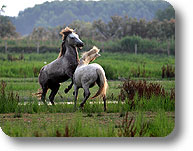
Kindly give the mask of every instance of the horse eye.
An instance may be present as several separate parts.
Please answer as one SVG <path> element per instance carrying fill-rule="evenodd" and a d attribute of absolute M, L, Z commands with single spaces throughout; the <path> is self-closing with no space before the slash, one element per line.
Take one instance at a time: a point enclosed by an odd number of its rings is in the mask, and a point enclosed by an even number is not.
<path fill-rule="evenodd" d="M 71 39 L 76 39 L 73 37 L 71 37 Z"/>

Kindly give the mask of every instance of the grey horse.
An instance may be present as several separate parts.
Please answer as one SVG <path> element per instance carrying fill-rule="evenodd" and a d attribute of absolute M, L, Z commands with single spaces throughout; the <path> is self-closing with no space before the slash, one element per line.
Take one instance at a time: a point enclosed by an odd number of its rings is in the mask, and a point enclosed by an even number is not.
<path fill-rule="evenodd" d="M 80 48 L 84 45 L 82 41 L 80 40 L 78 35 L 71 29 L 67 27 L 64 29 L 59 33 L 63 35 L 63 40 L 60 53 L 57 59 L 50 63 L 46 65 L 40 70 L 39 77 L 39 83 L 41 87 L 42 90 L 38 92 L 39 97 L 41 97 L 41 100 L 46 104 L 45 100 L 46 94 L 48 89 L 51 89 L 51 94 L 50 92 L 49 99 L 53 106 L 54 104 L 54 98 L 58 91 L 61 83 L 67 81 L 70 77 L 72 81 L 72 83 L 65 89 L 65 93 L 66 93 L 70 90 L 73 85 L 73 75 L 77 66 L 79 62 L 78 52 L 77 51 L 77 47 Z"/>
<path fill-rule="evenodd" d="M 101 55 L 97 53 L 100 51 L 97 47 L 94 46 L 90 51 L 84 53 L 81 58 L 79 64 L 76 69 L 74 75 L 74 86 L 75 98 L 74 109 L 76 109 L 76 103 L 78 94 L 78 90 L 79 88 L 83 88 L 84 90 L 84 98 L 81 104 L 80 105 L 81 109 L 83 107 L 87 99 L 89 98 L 90 94 L 89 88 L 93 87 L 96 83 L 99 87 L 99 88 L 98 92 L 90 99 L 92 99 L 100 95 L 103 97 L 104 105 L 104 111 L 106 111 L 106 93 L 108 85 L 104 70 L 103 69 L 100 65 L 95 63 L 91 64 L 89 64 L 90 62 L 94 60 Z"/>

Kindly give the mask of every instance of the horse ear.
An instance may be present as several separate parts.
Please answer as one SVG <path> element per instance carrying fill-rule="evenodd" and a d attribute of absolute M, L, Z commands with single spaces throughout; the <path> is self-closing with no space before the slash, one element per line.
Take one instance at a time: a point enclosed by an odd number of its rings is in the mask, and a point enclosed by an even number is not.
<path fill-rule="evenodd" d="M 61 35 L 63 36 L 65 32 L 65 30 L 63 28 L 60 32 Z"/>
<path fill-rule="evenodd" d="M 97 53 L 95 56 L 96 58 L 101 56 L 101 55 Z"/>
<path fill-rule="evenodd" d="M 61 30 L 60 34 L 64 36 L 68 36 L 68 34 L 72 33 L 74 30 L 68 27 L 66 27 L 66 28 Z"/>

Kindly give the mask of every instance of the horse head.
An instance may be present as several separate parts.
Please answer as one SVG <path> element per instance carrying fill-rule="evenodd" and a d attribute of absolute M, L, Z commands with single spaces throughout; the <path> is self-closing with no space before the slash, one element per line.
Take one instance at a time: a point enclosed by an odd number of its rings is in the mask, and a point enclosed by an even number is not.
<path fill-rule="evenodd" d="M 80 39 L 78 35 L 78 34 L 75 33 L 74 30 L 68 27 L 67 27 L 61 31 L 60 34 L 63 35 L 63 41 L 65 41 L 71 46 L 77 47 L 80 48 L 84 46 L 84 44 Z"/>
<path fill-rule="evenodd" d="M 68 27 L 65 27 L 67 28 L 61 30 L 60 34 L 63 36 L 62 39 L 63 40 L 60 52 L 58 58 L 59 58 L 63 55 L 65 54 L 66 50 L 66 46 L 65 44 L 69 45 L 67 46 L 72 46 L 74 49 L 76 53 L 77 53 L 75 48 L 78 47 L 79 49 L 83 49 L 81 48 L 85 45 L 84 44 L 80 39 L 78 35 L 78 34 L 75 33 L 74 30 Z"/>
<path fill-rule="evenodd" d="M 99 54 L 100 50 L 100 48 L 99 50 L 96 46 L 92 46 L 94 47 L 89 51 L 82 54 L 82 56 L 81 61 L 85 64 L 87 64 L 93 61 L 98 57 L 102 55 Z"/>

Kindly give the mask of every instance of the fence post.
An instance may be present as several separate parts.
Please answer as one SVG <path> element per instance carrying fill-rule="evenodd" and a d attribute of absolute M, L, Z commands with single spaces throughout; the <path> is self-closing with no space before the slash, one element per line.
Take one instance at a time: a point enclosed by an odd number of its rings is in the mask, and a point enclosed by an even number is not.
<path fill-rule="evenodd" d="M 168 41 L 167 49 L 167 53 L 169 57 L 170 55 L 170 41 Z"/>
<path fill-rule="evenodd" d="M 5 39 L 5 53 L 7 53 L 7 41 Z"/>
<path fill-rule="evenodd" d="M 39 40 L 37 43 L 37 52 L 39 55 Z"/>
<path fill-rule="evenodd" d="M 137 56 L 137 44 L 135 44 L 135 53 Z"/>

